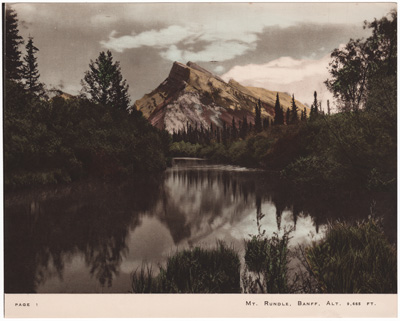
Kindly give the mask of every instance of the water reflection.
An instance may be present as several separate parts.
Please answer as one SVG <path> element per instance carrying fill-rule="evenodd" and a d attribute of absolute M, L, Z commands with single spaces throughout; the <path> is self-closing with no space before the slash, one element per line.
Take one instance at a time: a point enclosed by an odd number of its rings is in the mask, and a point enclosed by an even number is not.
<path fill-rule="evenodd" d="M 310 242 L 311 238 L 322 235 L 326 222 L 338 218 L 357 219 L 369 213 L 369 203 L 365 200 L 346 202 L 333 201 L 331 196 L 308 197 L 272 176 L 259 171 L 229 166 L 211 165 L 202 160 L 191 161 L 178 158 L 159 180 L 105 184 L 101 183 L 83 183 L 39 191 L 7 195 L 5 199 L 5 293 L 110 292 L 127 292 L 130 288 L 129 274 L 144 261 L 155 264 L 161 263 L 178 249 L 195 245 L 213 246 L 218 238 L 224 240 L 239 250 L 243 251 L 243 239 L 257 232 L 256 212 L 266 214 L 261 223 L 268 235 L 290 227 L 294 228 L 292 244 Z"/>

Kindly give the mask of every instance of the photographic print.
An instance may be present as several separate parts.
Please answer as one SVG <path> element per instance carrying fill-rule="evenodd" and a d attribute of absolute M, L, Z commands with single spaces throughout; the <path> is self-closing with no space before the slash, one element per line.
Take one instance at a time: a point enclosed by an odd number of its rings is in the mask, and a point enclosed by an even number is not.
<path fill-rule="evenodd" d="M 220 317 L 315 316 L 395 317 L 397 313 L 397 2 L 344 3 L 24 3 L 3 3 L 3 152 L 4 188 L 4 271 L 5 313 L 9 317 L 78 316 L 115 317 L 177 316 Z M 117 300 L 127 311 L 107 309 L 109 304 Z M 139 313 L 135 306 L 149 307 Z"/>

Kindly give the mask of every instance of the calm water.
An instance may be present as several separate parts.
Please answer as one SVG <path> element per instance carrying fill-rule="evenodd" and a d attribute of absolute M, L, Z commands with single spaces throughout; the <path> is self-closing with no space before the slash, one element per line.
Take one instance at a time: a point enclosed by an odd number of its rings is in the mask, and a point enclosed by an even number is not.
<path fill-rule="evenodd" d="M 166 258 L 177 250 L 197 245 L 214 246 L 217 240 L 223 240 L 243 254 L 243 239 L 257 233 L 256 213 L 259 209 L 265 216 L 261 222 L 268 235 L 293 227 L 291 246 L 310 243 L 323 235 L 328 221 L 339 218 L 346 219 L 360 219 L 369 214 L 370 201 L 364 200 L 340 203 L 329 198 L 310 199 L 264 172 L 231 166 L 211 165 L 202 160 L 175 159 L 173 167 L 169 168 L 159 180 L 116 184 L 92 183 L 80 183 L 58 188 L 7 195 L 5 199 L 5 292 L 30 293 L 65 293 L 112 292 L 125 293 L 130 291 L 130 274 L 144 262 L 155 265 L 162 264 Z"/>

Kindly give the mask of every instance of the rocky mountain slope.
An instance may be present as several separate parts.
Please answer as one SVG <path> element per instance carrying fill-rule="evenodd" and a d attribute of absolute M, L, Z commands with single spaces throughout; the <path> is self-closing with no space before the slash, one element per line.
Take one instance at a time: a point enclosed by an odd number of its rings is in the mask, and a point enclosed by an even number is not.
<path fill-rule="evenodd" d="M 153 126 L 173 132 L 185 128 L 188 122 L 193 126 L 201 126 L 208 128 L 212 122 L 213 126 L 222 127 L 224 122 L 231 127 L 233 117 L 236 122 L 241 121 L 246 117 L 248 123 L 254 123 L 255 106 L 260 98 L 262 106 L 262 118 L 273 119 L 276 92 L 261 88 L 243 86 L 232 79 L 227 83 L 219 77 L 213 74 L 192 62 L 188 62 L 187 65 L 178 62 L 174 62 L 168 78 L 154 90 L 135 102 L 134 107 L 142 112 L 145 117 L 149 119 Z M 291 96 L 286 93 L 279 92 L 280 102 L 284 110 L 291 106 Z M 299 110 L 303 110 L 305 106 L 296 100 Z"/>

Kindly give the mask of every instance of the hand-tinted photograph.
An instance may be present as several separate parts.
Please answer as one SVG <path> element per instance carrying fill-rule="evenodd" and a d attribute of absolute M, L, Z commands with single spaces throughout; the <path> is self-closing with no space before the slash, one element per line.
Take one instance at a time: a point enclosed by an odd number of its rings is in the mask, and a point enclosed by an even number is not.
<path fill-rule="evenodd" d="M 3 3 L 3 133 L 4 199 L 4 293 L 121 293 L 133 295 L 146 293 L 339 294 L 397 294 L 397 3 Z"/>

